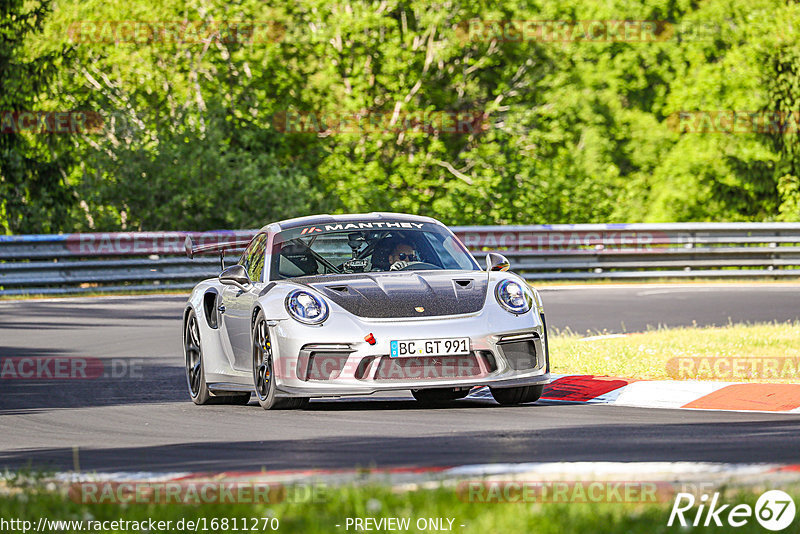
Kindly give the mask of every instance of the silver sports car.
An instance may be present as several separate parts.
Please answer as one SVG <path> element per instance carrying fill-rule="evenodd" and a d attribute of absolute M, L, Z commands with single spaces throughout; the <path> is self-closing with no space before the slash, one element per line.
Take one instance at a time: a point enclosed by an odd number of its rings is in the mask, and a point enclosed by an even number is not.
<path fill-rule="evenodd" d="M 509 262 L 500 254 L 487 254 L 485 272 L 449 228 L 432 218 L 389 213 L 372 213 L 342 216 L 318 215 L 265 225 L 248 244 L 237 264 L 224 268 L 218 277 L 200 282 L 192 292 L 183 314 L 183 333 L 187 382 L 191 398 L 196 404 L 219 403 L 247 404 L 253 391 L 263 409 L 302 407 L 310 398 L 372 394 L 379 391 L 408 390 L 421 402 L 447 401 L 465 397 L 474 386 L 488 386 L 499 404 L 516 404 L 537 401 L 550 378 L 546 324 L 540 295 L 518 276 L 507 271 Z M 187 237 L 187 255 L 244 246 L 244 242 L 197 246 Z"/>

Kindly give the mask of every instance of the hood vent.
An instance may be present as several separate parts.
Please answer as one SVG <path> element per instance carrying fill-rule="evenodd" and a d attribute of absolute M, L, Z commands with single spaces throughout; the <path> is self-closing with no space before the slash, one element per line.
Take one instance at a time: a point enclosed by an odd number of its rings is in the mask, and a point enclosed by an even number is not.
<path fill-rule="evenodd" d="M 478 312 L 484 307 L 488 283 L 486 278 L 465 278 L 465 271 L 417 271 L 410 273 L 374 273 L 331 275 L 295 278 L 292 282 L 305 284 L 318 290 L 334 302 L 354 315 L 367 318 L 395 318 L 457 315 Z"/>
<path fill-rule="evenodd" d="M 325 285 L 326 289 L 330 289 L 330 290 L 342 293 L 347 293 L 349 292 L 349 288 L 345 285 L 332 285 L 330 286 L 326 286 Z"/>

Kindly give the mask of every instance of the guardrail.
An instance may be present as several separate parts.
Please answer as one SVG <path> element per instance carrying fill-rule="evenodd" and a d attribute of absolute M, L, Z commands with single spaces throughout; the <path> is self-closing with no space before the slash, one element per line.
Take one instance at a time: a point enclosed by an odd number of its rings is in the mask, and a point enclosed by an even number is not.
<path fill-rule="evenodd" d="M 800 277 L 800 223 L 674 223 L 670 224 L 602 224 L 453 227 L 454 231 L 480 261 L 486 252 L 495 251 L 508 256 L 513 269 L 529 280 L 633 279 L 687 277 Z M 183 243 L 187 235 L 199 244 L 249 239 L 255 231 L 190 232 L 89 233 L 79 234 L 0 236 L 0 295 L 49 294 L 96 291 L 120 291 L 160 289 L 190 289 L 198 280 L 219 274 L 219 259 L 214 257 L 185 258 Z"/>

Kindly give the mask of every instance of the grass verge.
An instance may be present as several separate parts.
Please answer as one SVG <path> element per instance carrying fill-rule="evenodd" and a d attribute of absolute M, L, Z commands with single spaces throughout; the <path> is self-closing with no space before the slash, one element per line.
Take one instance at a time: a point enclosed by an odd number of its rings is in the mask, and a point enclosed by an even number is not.
<path fill-rule="evenodd" d="M 621 336 L 606 336 L 584 337 L 568 331 L 555 334 L 550 339 L 551 364 L 553 373 L 604 375 L 643 379 L 698 379 L 753 382 L 800 382 L 800 322 L 787 323 L 732 324 L 721 327 L 695 327 L 665 328 Z"/>
<path fill-rule="evenodd" d="M 638 503 L 580 502 L 538 503 L 534 502 L 494 503 L 469 502 L 467 497 L 448 487 L 399 491 L 387 486 L 349 486 L 330 489 L 315 502 L 280 502 L 269 504 L 188 505 L 184 504 L 87 504 L 75 502 L 57 489 L 31 488 L 0 496 L 0 519 L 29 521 L 34 530 L 40 519 L 71 521 L 83 521 L 84 532 L 88 521 L 172 521 L 168 529 L 150 528 L 150 533 L 196 531 L 203 532 L 294 532 L 307 534 L 362 531 L 346 525 L 348 518 L 409 518 L 408 532 L 431 532 L 437 529 L 421 528 L 420 519 L 433 518 L 443 520 L 444 530 L 461 533 L 490 533 L 535 532 L 544 534 L 621 533 L 685 532 L 686 528 L 667 526 L 673 502 L 671 498 L 658 502 Z M 725 502 L 754 506 L 758 495 L 753 492 L 724 493 Z M 740 533 L 765 532 L 753 516 L 746 525 L 735 530 Z M 101 532 L 140 532 L 145 530 L 126 525 L 107 526 Z M 176 528 L 180 521 L 198 521 L 205 517 L 205 525 L 195 529 Z M 61 532 L 80 532 L 79 526 L 57 529 Z M 797 503 L 800 493 L 795 487 L 790 493 Z M 690 521 L 695 517 L 696 507 L 685 515 Z M 5 532 L 23 532 L 22 529 L 5 528 Z M 249 530 L 254 518 L 258 524 L 257 529 Z M 247 529 L 241 528 L 246 519 Z M 392 531 L 384 528 L 376 531 Z"/>

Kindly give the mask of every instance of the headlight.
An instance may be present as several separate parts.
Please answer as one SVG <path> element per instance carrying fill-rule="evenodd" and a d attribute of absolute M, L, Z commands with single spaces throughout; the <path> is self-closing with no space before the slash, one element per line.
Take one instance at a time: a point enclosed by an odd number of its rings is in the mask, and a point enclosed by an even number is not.
<path fill-rule="evenodd" d="M 323 299 L 303 290 L 294 290 L 286 297 L 286 307 L 291 316 L 298 321 L 307 324 L 318 324 L 324 321 L 328 315 L 328 306 Z"/>
<path fill-rule="evenodd" d="M 515 281 L 506 279 L 497 284 L 495 293 L 498 301 L 507 311 L 516 314 L 523 314 L 529 311 L 531 308 L 533 300 L 531 292 Z"/>

